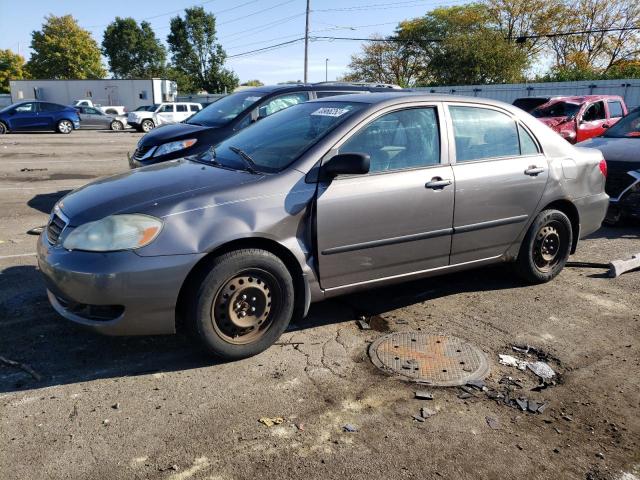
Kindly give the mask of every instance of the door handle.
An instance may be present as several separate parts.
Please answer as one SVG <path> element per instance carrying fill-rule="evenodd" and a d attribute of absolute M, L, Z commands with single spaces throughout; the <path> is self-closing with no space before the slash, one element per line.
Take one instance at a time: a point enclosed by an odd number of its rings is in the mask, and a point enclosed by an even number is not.
<path fill-rule="evenodd" d="M 426 189 L 427 188 L 434 189 L 442 189 L 447 186 L 452 184 L 452 180 L 450 179 L 443 179 L 440 177 L 433 177 L 430 181 L 425 184 Z"/>
<path fill-rule="evenodd" d="M 536 176 L 541 173 L 544 172 L 544 168 L 535 166 L 536 165 L 531 165 L 523 172 L 527 175 L 532 176 Z"/>

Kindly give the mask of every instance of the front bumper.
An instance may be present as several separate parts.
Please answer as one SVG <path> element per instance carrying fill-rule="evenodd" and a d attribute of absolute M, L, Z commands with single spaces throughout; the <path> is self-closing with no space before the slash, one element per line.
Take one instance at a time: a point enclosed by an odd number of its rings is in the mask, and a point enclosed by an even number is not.
<path fill-rule="evenodd" d="M 607 217 L 610 219 L 625 217 L 640 218 L 640 170 L 636 171 L 630 171 L 626 173 L 632 180 L 617 197 L 610 199 L 609 211 Z"/>
<path fill-rule="evenodd" d="M 107 335 L 146 335 L 175 333 L 176 307 L 179 292 L 189 272 L 205 254 L 143 257 L 131 251 L 125 251 L 104 253 L 73 251 L 68 251 L 59 246 L 50 246 L 45 231 L 38 240 L 38 263 L 45 280 L 50 301 L 53 307 L 61 316 Z M 101 315 L 90 315 L 90 311 L 97 311 Z"/>

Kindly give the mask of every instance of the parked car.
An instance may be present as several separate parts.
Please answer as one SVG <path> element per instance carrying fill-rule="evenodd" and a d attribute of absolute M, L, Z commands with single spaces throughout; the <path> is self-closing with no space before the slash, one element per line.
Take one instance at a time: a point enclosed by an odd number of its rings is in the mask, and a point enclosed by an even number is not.
<path fill-rule="evenodd" d="M 640 218 L 640 154 L 640 108 L 636 108 L 620 121 L 605 132 L 603 136 L 590 139 L 578 145 L 600 150 L 603 154 L 608 166 L 608 175 L 606 185 L 606 190 L 611 199 L 605 222 L 614 225 L 622 222 L 627 218 Z"/>
<path fill-rule="evenodd" d="M 305 315 L 311 302 L 358 290 L 502 262 L 513 262 L 519 275 L 532 284 L 550 281 L 560 272 L 582 237 L 599 229 L 609 201 L 604 189 L 606 165 L 600 151 L 575 147 L 514 106 L 486 99 L 401 93 L 324 98 L 292 106 L 249 127 L 199 155 L 145 167 L 93 182 L 65 196 L 55 207 L 37 246 L 39 265 L 46 281 L 50 303 L 62 316 L 106 334 L 164 334 L 176 331 L 176 318 L 182 318 L 212 353 L 229 360 L 250 356 L 268 348 L 286 328 L 293 316 Z"/>
<path fill-rule="evenodd" d="M 133 168 L 200 153 L 248 126 L 287 107 L 314 99 L 359 92 L 387 92 L 392 88 L 362 84 L 358 85 L 332 82 L 317 84 L 290 84 L 259 87 L 241 90 L 218 100 L 184 122 L 162 128 L 147 134 L 139 142 L 135 151 L 129 155 L 129 165 Z"/>
<path fill-rule="evenodd" d="M 80 119 L 75 108 L 47 102 L 35 101 L 23 101 L 11 105 L 0 110 L 0 134 L 18 131 L 49 130 L 67 134 L 80 127 Z"/>
<path fill-rule="evenodd" d="M 95 104 L 89 99 L 84 99 L 82 100 L 76 100 L 73 104 L 73 106 L 78 107 L 90 107 L 95 108 L 101 111 L 106 114 L 125 116 L 127 111 L 125 106 L 104 106 L 99 104 Z"/>
<path fill-rule="evenodd" d="M 80 119 L 80 128 L 122 130 L 128 126 L 126 116 L 120 115 L 108 115 L 97 109 L 92 107 L 85 107 L 81 106 L 75 108 L 78 112 Z"/>
<path fill-rule="evenodd" d="M 142 132 L 148 132 L 158 126 L 180 122 L 190 117 L 195 113 L 203 109 L 199 103 L 189 102 L 167 102 L 160 104 L 154 105 L 155 109 L 138 110 L 129 113 L 127 119 L 129 124 L 133 127 Z"/>
<path fill-rule="evenodd" d="M 560 134 L 564 138 L 571 143 L 576 143 L 602 134 L 627 113 L 627 107 L 622 97 L 611 95 L 585 95 L 587 96 L 553 97 L 547 102 L 531 110 L 531 114 Z"/>

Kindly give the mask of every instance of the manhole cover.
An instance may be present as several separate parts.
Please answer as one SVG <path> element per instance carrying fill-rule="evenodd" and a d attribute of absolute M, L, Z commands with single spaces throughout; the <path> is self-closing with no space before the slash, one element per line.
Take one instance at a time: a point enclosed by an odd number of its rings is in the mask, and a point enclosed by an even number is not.
<path fill-rule="evenodd" d="M 376 366 L 385 372 L 399 375 L 414 381 L 426 382 L 436 386 L 446 386 L 463 385 L 472 380 L 484 379 L 490 371 L 485 355 L 476 347 L 456 337 L 413 332 L 396 332 L 382 337 L 372 343 L 369 349 L 369 355 Z"/>

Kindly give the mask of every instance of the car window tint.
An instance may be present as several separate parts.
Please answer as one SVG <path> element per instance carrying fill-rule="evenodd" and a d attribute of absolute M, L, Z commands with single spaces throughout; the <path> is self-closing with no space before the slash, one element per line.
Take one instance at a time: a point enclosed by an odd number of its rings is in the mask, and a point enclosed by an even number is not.
<path fill-rule="evenodd" d="M 620 102 L 618 101 L 609 101 L 608 104 L 610 116 L 612 118 L 618 118 L 623 116 L 624 115 L 622 106 Z"/>
<path fill-rule="evenodd" d="M 520 148 L 516 123 L 507 115 L 497 111 L 483 108 L 458 106 L 449 107 L 453 123 L 456 149 L 456 162 L 463 162 L 497 157 L 516 156 L 520 155 Z"/>
<path fill-rule="evenodd" d="M 529 133 L 520 125 L 518 125 L 519 134 L 520 138 L 520 145 L 521 155 L 535 155 L 539 153 L 537 145 Z"/>
<path fill-rule="evenodd" d="M 440 163 L 440 147 L 438 123 L 435 108 L 413 108 L 383 115 L 359 131 L 340 147 L 340 153 L 364 153 L 370 156 L 370 173 L 428 166 Z"/>
<path fill-rule="evenodd" d="M 190 107 L 189 105 L 190 111 L 195 112 L 199 111 L 198 107 L 195 105 L 190 105 Z"/>
<path fill-rule="evenodd" d="M 176 111 L 179 112 L 187 112 L 187 105 L 176 105 Z"/>
<path fill-rule="evenodd" d="M 592 121 L 603 120 L 606 118 L 604 106 L 604 102 L 597 102 L 590 105 L 586 110 L 583 116 L 583 121 Z"/>
<path fill-rule="evenodd" d="M 296 92 L 275 97 L 268 101 L 259 108 L 259 113 L 260 117 L 265 117 L 273 114 L 279 111 L 294 105 L 305 102 L 309 99 L 307 92 Z"/>
<path fill-rule="evenodd" d="M 27 103 L 25 104 L 20 105 L 14 110 L 17 112 L 23 113 L 34 112 L 35 110 L 35 104 L 31 103 Z"/>

